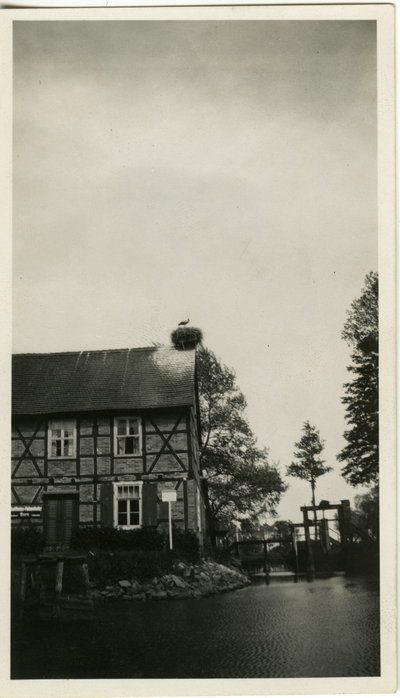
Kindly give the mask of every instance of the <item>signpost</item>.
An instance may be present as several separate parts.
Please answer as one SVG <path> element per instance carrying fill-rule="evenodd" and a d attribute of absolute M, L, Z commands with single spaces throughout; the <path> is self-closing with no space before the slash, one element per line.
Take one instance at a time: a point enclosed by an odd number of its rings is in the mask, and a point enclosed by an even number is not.
<path fill-rule="evenodd" d="M 172 523 L 171 506 L 171 502 L 177 501 L 177 494 L 176 490 L 171 490 L 173 491 L 167 490 L 169 491 L 162 491 L 162 502 L 168 502 L 168 508 L 169 530 L 169 546 L 171 550 L 173 548 L 172 533 Z"/>

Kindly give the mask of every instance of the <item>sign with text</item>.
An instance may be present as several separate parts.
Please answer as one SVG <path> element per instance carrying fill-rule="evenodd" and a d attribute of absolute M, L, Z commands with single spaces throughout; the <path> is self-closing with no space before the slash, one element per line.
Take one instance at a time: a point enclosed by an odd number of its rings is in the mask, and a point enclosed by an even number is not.
<path fill-rule="evenodd" d="M 177 501 L 177 493 L 174 489 L 173 491 L 162 491 L 162 501 L 165 502 L 172 502 Z"/>
<path fill-rule="evenodd" d="M 11 519 L 30 518 L 28 519 L 35 518 L 41 518 L 42 514 L 42 506 L 27 506 L 18 506 L 12 507 L 11 514 Z"/>

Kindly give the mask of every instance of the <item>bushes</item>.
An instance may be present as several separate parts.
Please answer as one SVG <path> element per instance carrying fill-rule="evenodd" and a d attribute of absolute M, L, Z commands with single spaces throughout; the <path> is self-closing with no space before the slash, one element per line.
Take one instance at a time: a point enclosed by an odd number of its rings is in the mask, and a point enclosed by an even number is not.
<path fill-rule="evenodd" d="M 71 536 L 71 547 L 79 549 L 85 549 L 93 547 L 103 550 L 162 550 L 165 544 L 165 535 L 155 529 L 148 527 L 142 527 L 138 529 L 127 530 L 114 528 L 109 526 L 97 527 L 90 525 L 84 525 L 74 529 Z"/>
<path fill-rule="evenodd" d="M 71 548 L 78 549 L 88 549 L 93 548 L 111 551 L 151 551 L 158 552 L 168 549 L 169 545 L 167 532 L 144 526 L 136 529 L 127 530 L 110 527 L 95 527 L 91 525 L 83 525 L 73 530 L 71 538 Z M 196 534 L 192 531 L 173 527 L 173 545 L 175 550 L 189 561 L 194 562 L 199 558 L 199 542 Z"/>
<path fill-rule="evenodd" d="M 70 543 L 71 550 L 81 553 L 91 551 L 91 554 L 87 556 L 90 575 L 102 582 L 111 582 L 123 578 L 144 580 L 172 572 L 174 562 L 179 558 L 194 563 L 199 559 L 199 542 L 195 533 L 174 527 L 173 532 L 174 549 L 170 552 L 168 533 L 149 527 L 127 530 L 108 527 L 95 527 L 91 525 L 83 525 L 73 530 Z M 34 527 L 12 527 L 11 538 L 11 548 L 13 556 L 42 553 L 45 545 L 45 539 L 41 531 Z"/>
<path fill-rule="evenodd" d="M 19 526 L 11 528 L 11 555 L 26 554 L 33 554 L 42 552 L 45 544 L 45 539 L 42 533 L 42 531 L 32 526 Z"/>
<path fill-rule="evenodd" d="M 175 549 L 190 562 L 194 562 L 198 560 L 200 552 L 200 546 L 198 538 L 195 532 L 191 530 L 185 530 L 175 527 L 173 529 L 173 544 Z"/>
<path fill-rule="evenodd" d="M 131 580 L 133 578 L 141 582 L 172 572 L 175 557 L 171 551 L 150 551 L 136 550 L 134 551 L 119 551 L 112 553 L 105 551 L 98 551 L 94 554 L 88 556 L 89 575 L 91 580 L 95 580 L 99 584 L 114 584 L 119 581 L 125 579 Z"/>

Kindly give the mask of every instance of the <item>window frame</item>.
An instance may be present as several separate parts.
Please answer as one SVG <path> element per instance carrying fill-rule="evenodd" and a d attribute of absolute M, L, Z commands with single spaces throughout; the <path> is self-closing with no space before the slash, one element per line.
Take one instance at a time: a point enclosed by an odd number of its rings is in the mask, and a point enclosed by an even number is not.
<path fill-rule="evenodd" d="M 64 419 L 54 419 L 48 420 L 47 429 L 48 427 L 47 450 L 47 456 L 48 460 L 72 460 L 77 458 L 77 420 L 74 418 L 66 418 Z M 72 431 L 72 450 L 73 451 L 72 455 L 52 455 L 52 442 L 59 439 L 53 439 L 52 435 L 56 428 L 52 425 L 60 424 L 64 424 L 66 423 L 70 423 Z M 65 440 L 65 436 L 60 436 L 61 442 Z M 61 427 L 62 432 L 64 432 L 64 427 Z M 65 450 L 63 446 L 61 450 Z M 67 439 L 71 440 L 68 436 Z"/>
<path fill-rule="evenodd" d="M 113 483 L 113 513 L 114 527 L 125 530 L 130 530 L 142 527 L 143 515 L 143 492 L 142 488 L 143 484 L 141 481 L 121 481 Z M 139 524 L 129 524 L 123 525 L 118 523 L 118 501 L 139 501 Z M 118 497 L 118 487 L 133 486 L 138 487 L 139 491 L 139 498 L 134 497 L 130 498 Z M 129 520 L 130 510 L 130 506 L 127 512 L 127 520 Z"/>
<path fill-rule="evenodd" d="M 140 417 L 129 415 L 123 415 L 119 416 L 115 416 L 114 419 L 113 440 L 114 450 L 114 457 L 119 458 L 124 458 L 141 457 L 143 453 L 142 446 L 142 421 Z M 138 453 L 118 453 L 118 438 L 121 438 L 122 435 L 118 435 L 118 421 L 123 421 L 124 419 L 127 424 L 128 420 L 136 421 L 138 426 Z M 125 438 L 130 434 L 126 433 Z"/>

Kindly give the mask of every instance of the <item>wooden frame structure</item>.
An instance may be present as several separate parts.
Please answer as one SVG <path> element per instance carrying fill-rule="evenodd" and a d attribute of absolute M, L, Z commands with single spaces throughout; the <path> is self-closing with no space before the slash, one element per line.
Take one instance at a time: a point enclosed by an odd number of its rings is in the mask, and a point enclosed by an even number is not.
<path fill-rule="evenodd" d="M 321 527 L 323 531 L 323 538 L 328 551 L 330 547 L 329 533 L 327 525 L 329 521 L 338 521 L 340 538 L 340 546 L 345 555 L 346 560 L 346 564 L 349 564 L 352 538 L 351 525 L 351 513 L 349 500 L 342 500 L 340 504 L 331 504 L 326 501 L 322 501 L 318 506 L 304 506 L 300 508 L 303 513 L 303 522 L 298 524 L 291 524 L 291 528 L 295 539 L 295 528 L 304 528 L 307 551 L 307 571 L 311 578 L 315 576 L 315 569 L 314 558 L 310 533 L 310 527 Z M 328 519 L 324 517 L 322 520 L 310 520 L 308 517 L 308 512 L 317 512 L 320 511 L 337 511 L 337 519 Z"/>

